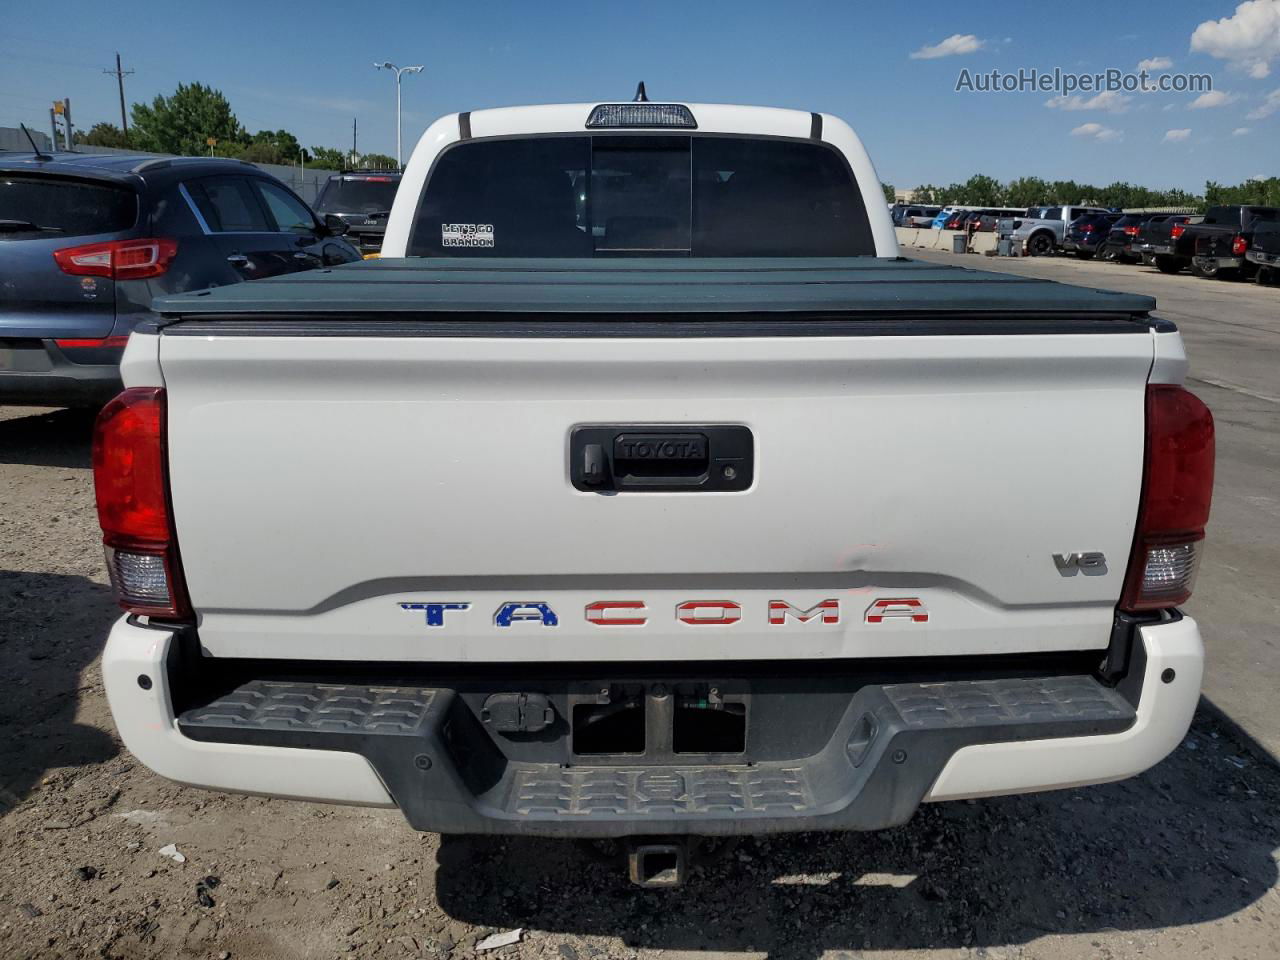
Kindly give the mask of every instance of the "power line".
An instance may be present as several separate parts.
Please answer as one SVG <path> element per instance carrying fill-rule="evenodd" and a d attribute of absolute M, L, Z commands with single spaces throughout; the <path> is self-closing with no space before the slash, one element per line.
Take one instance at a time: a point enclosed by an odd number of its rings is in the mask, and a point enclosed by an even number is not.
<path fill-rule="evenodd" d="M 115 57 L 116 63 L 115 70 L 105 69 L 101 72 L 108 75 L 114 75 L 117 79 L 118 85 L 122 132 L 127 136 L 128 131 L 123 81 L 124 76 L 135 74 L 134 70 L 123 71 L 121 65 L 121 57 L 117 51 Z"/>

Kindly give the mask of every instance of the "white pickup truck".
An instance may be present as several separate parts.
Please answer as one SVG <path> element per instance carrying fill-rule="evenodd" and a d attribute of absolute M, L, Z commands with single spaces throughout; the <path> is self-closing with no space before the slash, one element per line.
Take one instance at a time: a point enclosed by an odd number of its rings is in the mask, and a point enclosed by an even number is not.
<path fill-rule="evenodd" d="M 169 298 L 129 342 L 122 367 L 126 391 L 100 415 L 93 462 L 109 571 L 125 615 L 110 632 L 102 672 L 123 741 L 143 763 L 175 781 L 216 789 L 399 808 L 418 830 L 633 839 L 632 878 L 651 884 L 679 881 L 687 837 L 824 829 L 876 829 L 906 822 L 920 803 L 1076 786 L 1131 776 L 1161 760 L 1183 737 L 1197 704 L 1203 657 L 1197 625 L 1177 609 L 1189 597 L 1210 504 L 1214 424 L 1205 406 L 1181 386 L 1187 366 L 1178 332 L 1146 298 L 901 259 L 873 167 L 851 128 L 831 115 L 738 106 L 637 102 L 510 108 L 443 117 L 421 136 L 392 209 L 381 260 Z"/>

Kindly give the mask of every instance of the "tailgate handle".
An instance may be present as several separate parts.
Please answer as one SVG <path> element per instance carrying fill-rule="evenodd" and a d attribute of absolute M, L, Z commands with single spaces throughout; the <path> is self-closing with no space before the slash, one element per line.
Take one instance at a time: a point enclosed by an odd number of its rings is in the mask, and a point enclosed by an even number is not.
<path fill-rule="evenodd" d="M 629 434 L 616 435 L 613 442 L 613 469 L 615 477 L 621 485 L 638 482 L 659 482 L 669 485 L 697 485 L 705 480 L 709 464 L 708 443 L 707 437 L 700 433 Z"/>
<path fill-rule="evenodd" d="M 751 430 L 741 425 L 594 425 L 575 427 L 570 436 L 570 480 L 577 489 L 596 492 L 691 491 L 742 491 L 752 485 L 754 446 Z"/>

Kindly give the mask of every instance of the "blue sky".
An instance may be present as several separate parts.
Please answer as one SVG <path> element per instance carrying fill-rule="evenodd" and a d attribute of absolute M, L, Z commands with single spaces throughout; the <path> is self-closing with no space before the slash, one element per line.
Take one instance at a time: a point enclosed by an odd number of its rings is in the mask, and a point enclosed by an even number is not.
<path fill-rule="evenodd" d="M 1235 183 L 1255 175 L 1280 176 L 1280 0 L 1217 0 L 1064 4 L 993 2 L 773 4 L 747 0 L 546 2 L 285 3 L 27 3 L 5 0 L 10 10 L 0 30 L 0 126 L 22 121 L 46 131 L 48 102 L 69 95 L 78 127 L 119 119 L 115 79 L 101 73 L 119 49 L 134 74 L 125 81 L 129 102 L 172 91 L 178 82 L 200 81 L 222 89 L 248 129 L 291 128 L 305 143 L 349 147 L 352 115 L 359 117 L 361 150 L 394 153 L 394 80 L 371 66 L 374 59 L 426 64 L 426 73 L 404 80 L 406 145 L 440 113 L 507 104 L 628 98 L 641 78 L 654 98 L 769 104 L 830 112 L 846 118 L 863 138 L 882 177 L 901 187 L 957 181 L 979 171 L 1004 179 L 1023 174 L 1104 183 L 1116 180 L 1201 190 L 1206 179 Z M 1048 106 L 1049 93 L 955 93 L 958 71 L 1135 69 L 1139 60 L 1171 59 L 1172 69 L 1211 73 L 1220 96 L 1195 109 L 1189 94 L 1148 94 Z M 943 42 L 960 53 L 928 58 L 909 56 Z"/>

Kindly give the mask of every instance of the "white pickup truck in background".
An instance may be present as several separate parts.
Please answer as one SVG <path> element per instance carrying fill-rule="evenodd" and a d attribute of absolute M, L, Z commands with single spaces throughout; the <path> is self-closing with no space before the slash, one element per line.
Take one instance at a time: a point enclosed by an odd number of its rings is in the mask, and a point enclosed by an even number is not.
<path fill-rule="evenodd" d="M 1058 788 L 1130 777 L 1162 759 L 1183 737 L 1197 704 L 1203 656 L 1197 625 L 1177 609 L 1190 593 L 1213 486 L 1213 423 L 1205 406 L 1184 388 L 1183 343 L 1149 299 L 900 259 L 875 171 L 851 128 L 833 116 L 754 107 L 637 102 L 511 108 L 447 116 L 424 132 L 390 213 L 382 260 L 170 298 L 130 340 L 122 370 L 127 390 L 102 413 L 95 442 L 95 479 L 111 577 L 126 614 L 111 631 L 102 671 L 120 735 L 139 760 L 173 780 L 216 789 L 398 807 L 418 830 L 632 839 L 632 879 L 651 885 L 681 880 L 687 837 L 820 829 L 877 829 L 906 821 L 921 802 Z"/>

